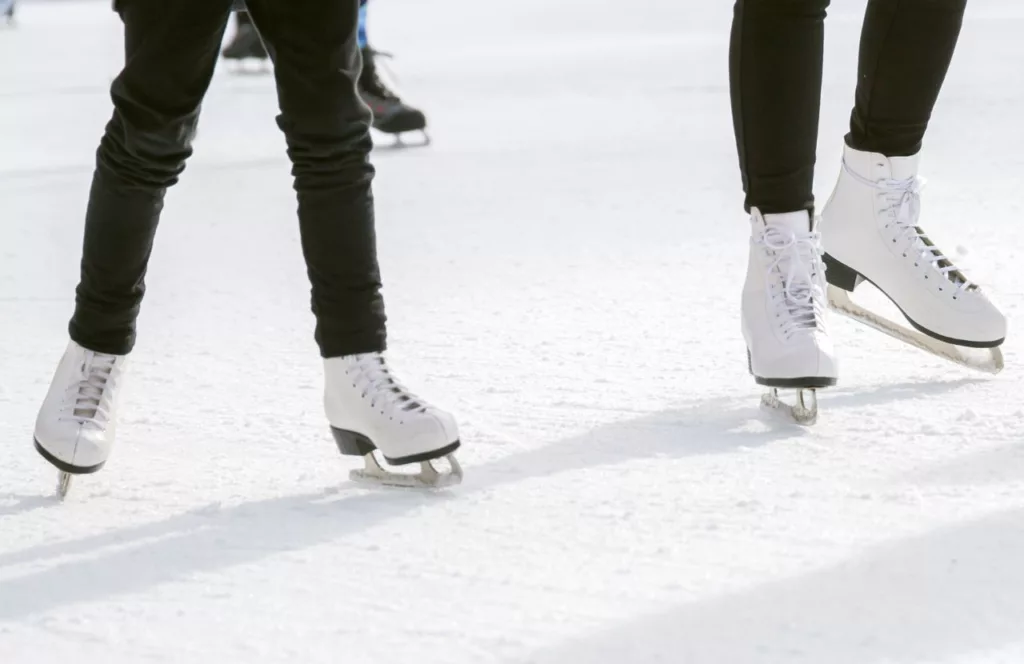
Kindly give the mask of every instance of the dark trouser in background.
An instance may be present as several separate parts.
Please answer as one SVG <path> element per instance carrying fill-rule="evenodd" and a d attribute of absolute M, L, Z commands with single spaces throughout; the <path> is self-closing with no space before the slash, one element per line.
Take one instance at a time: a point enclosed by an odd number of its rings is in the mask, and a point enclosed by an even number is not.
<path fill-rule="evenodd" d="M 126 66 L 111 87 L 115 110 L 100 144 L 86 217 L 82 264 L 74 314 L 69 329 L 72 339 L 89 350 L 126 355 L 135 343 L 135 323 L 145 291 L 144 278 L 167 188 L 176 183 L 190 154 L 202 99 L 212 78 L 233 0 L 120 0 L 115 4 L 125 25 Z M 247 0 L 248 9 L 274 59 L 280 114 L 277 122 L 285 136 L 293 168 L 302 246 L 312 287 L 312 307 L 317 319 L 316 339 L 324 358 L 385 349 L 385 320 L 376 250 L 371 182 L 375 172 L 367 159 L 372 146 L 369 133 L 370 113 L 354 90 L 361 64 L 356 37 L 359 0 Z"/>
<path fill-rule="evenodd" d="M 730 52 L 730 79 L 734 125 L 747 208 L 757 207 L 764 213 L 781 213 L 814 208 L 812 189 L 821 95 L 824 23 L 829 0 L 736 0 Z M 889 157 L 910 156 L 920 151 L 922 140 L 956 45 L 967 0 L 869 0 L 861 38 L 856 99 L 847 142 L 853 149 L 881 153 Z"/>

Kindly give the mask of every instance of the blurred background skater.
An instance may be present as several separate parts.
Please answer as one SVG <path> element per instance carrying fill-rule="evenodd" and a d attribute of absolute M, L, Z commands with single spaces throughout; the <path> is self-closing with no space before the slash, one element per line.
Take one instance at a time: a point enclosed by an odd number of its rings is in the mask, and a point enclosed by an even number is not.
<path fill-rule="evenodd" d="M 357 86 L 360 96 L 373 112 L 373 128 L 396 137 L 395 145 L 404 146 L 403 135 L 410 132 L 419 133 L 422 137 L 421 145 L 427 145 L 430 141 L 426 131 L 427 123 L 425 115 L 421 110 L 405 102 L 395 90 L 396 86 L 389 71 L 379 66 L 379 59 L 392 58 L 391 54 L 375 50 L 369 44 L 367 28 L 368 0 L 362 0 L 360 4 L 358 38 L 363 65 Z M 233 70 L 240 73 L 264 73 L 269 71 L 269 60 L 267 52 L 251 19 L 244 9 L 244 3 L 237 3 L 236 34 L 222 52 L 223 58 L 240 63 Z M 246 64 L 254 61 L 257 67 L 253 68 Z"/>
<path fill-rule="evenodd" d="M 14 20 L 15 4 L 15 0 L 0 0 L 0 16 L 4 17 L 4 23 L 13 24 Z"/>
<path fill-rule="evenodd" d="M 256 72 L 263 73 L 269 71 L 269 58 L 266 50 L 248 12 L 244 8 L 244 4 L 238 4 L 235 16 L 236 32 L 230 44 L 222 50 L 222 55 L 225 59 L 236 62 L 238 66 L 231 70 L 237 73 L 243 73 L 253 71 L 245 65 L 251 61 L 255 61 L 258 66 Z"/>

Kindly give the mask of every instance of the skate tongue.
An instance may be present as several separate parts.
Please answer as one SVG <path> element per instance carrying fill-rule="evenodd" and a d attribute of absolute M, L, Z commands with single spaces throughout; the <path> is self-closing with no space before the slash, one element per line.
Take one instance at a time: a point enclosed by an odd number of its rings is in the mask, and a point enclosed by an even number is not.
<path fill-rule="evenodd" d="M 917 177 L 919 170 L 920 154 L 908 157 L 892 157 L 888 159 L 891 178 L 895 180 L 908 180 Z"/>
<path fill-rule="evenodd" d="M 812 226 L 810 214 L 806 211 L 798 211 L 796 212 L 777 214 L 768 214 L 764 215 L 764 219 L 766 226 L 779 228 L 794 233 L 807 233 L 812 230 Z"/>

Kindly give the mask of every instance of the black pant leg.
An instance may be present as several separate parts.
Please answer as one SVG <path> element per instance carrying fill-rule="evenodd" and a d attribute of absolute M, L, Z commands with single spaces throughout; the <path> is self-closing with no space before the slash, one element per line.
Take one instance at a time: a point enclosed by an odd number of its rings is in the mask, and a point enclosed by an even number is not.
<path fill-rule="evenodd" d="M 944 81 L 959 37 L 967 0 L 871 0 L 868 5 L 861 37 L 856 105 L 852 113 L 847 143 L 853 148 L 894 157 L 914 155 L 919 151 L 935 104 Z"/>
<path fill-rule="evenodd" d="M 274 62 L 280 109 L 278 123 L 286 138 L 297 195 L 301 242 L 312 287 L 312 308 L 317 320 L 316 337 L 323 358 L 384 350 L 386 340 L 385 316 L 377 257 L 372 189 L 373 169 L 368 157 L 372 147 L 369 129 L 372 115 L 355 90 L 361 64 L 357 40 L 358 0 L 248 0 L 249 12 Z"/>
<path fill-rule="evenodd" d="M 730 47 L 730 86 L 734 127 L 745 194 L 745 209 L 758 208 L 764 213 L 781 213 L 814 208 L 813 179 L 819 118 L 825 18 L 829 0 L 736 0 Z"/>
<path fill-rule="evenodd" d="M 80 280 L 76 293 L 76 308 L 69 326 L 70 337 L 86 348 L 101 352 L 120 354 L 130 353 L 135 341 L 136 320 L 145 290 L 145 275 L 166 189 L 176 182 L 190 153 L 201 102 L 212 77 L 232 0 L 121 0 L 115 5 L 124 23 L 126 65 L 110 89 L 115 110 L 99 146 L 86 217 Z"/>

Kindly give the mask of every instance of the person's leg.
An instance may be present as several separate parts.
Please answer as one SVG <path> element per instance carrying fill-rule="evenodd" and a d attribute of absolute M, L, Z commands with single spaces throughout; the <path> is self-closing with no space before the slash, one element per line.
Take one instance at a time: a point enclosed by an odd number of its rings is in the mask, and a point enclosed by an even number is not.
<path fill-rule="evenodd" d="M 357 34 L 358 0 L 249 0 L 249 10 L 274 62 L 281 113 L 277 120 L 287 139 L 298 199 L 301 241 L 313 290 L 313 309 L 317 319 L 316 337 L 325 366 L 325 411 L 338 447 L 343 454 L 365 456 L 377 449 L 393 464 L 424 462 L 453 453 L 460 444 L 455 418 L 412 394 L 395 379 L 382 353 L 385 347 L 385 318 L 377 256 L 371 183 L 375 172 L 368 160 L 372 145 L 369 133 L 370 112 L 355 90 L 361 64 Z M 429 468 L 413 478 L 396 478 L 369 463 L 363 477 L 377 481 L 434 485 L 455 482 L 462 475 L 454 461 L 451 475 L 440 475 Z"/>
<path fill-rule="evenodd" d="M 971 347 L 997 347 L 1004 341 L 1007 327 L 1005 317 L 978 286 L 971 283 L 924 233 L 920 219 L 921 206 L 920 149 L 959 36 L 967 0 L 870 0 L 867 10 L 861 40 L 856 103 L 844 147 L 842 168 L 835 190 L 822 212 L 822 228 L 829 283 L 836 287 L 833 298 L 849 298 L 840 291 L 853 291 L 865 277 L 894 301 L 913 327 L 941 343 Z M 945 349 L 946 356 L 956 356 L 960 351 Z"/>
<path fill-rule="evenodd" d="M 250 12 L 273 57 L 281 112 L 277 121 L 287 140 L 296 189 L 302 246 L 312 286 L 313 310 L 317 318 L 316 338 L 324 358 L 384 350 L 386 333 L 380 275 L 377 262 L 372 189 L 374 170 L 368 159 L 372 144 L 369 133 L 370 111 L 356 93 L 355 84 L 361 67 L 356 38 L 356 0 L 290 0 L 283 2 L 249 0 Z"/>
<path fill-rule="evenodd" d="M 177 181 L 190 154 L 201 103 L 213 72 L 231 0 L 121 0 L 115 5 L 124 21 L 125 65 L 110 89 L 115 110 L 99 146 L 86 216 L 80 280 L 76 293 L 76 307 L 69 326 L 71 340 L 55 374 L 36 421 L 34 443 L 41 455 L 65 474 L 93 473 L 104 465 L 113 446 L 117 417 L 117 396 L 125 357 L 134 346 L 136 320 L 145 290 L 144 279 L 166 190 Z"/>
<path fill-rule="evenodd" d="M 751 230 L 748 265 L 741 301 L 741 328 L 748 350 L 748 367 L 756 382 L 773 389 L 764 402 L 772 407 L 785 408 L 801 423 L 814 422 L 817 406 L 802 410 L 782 403 L 776 390 L 789 387 L 801 392 L 801 403 L 815 389 L 836 384 L 837 366 L 825 323 L 824 275 L 819 237 L 813 225 L 814 201 L 812 192 L 822 77 L 824 26 L 828 0 L 736 0 L 730 48 L 730 82 L 735 134 Z"/>
<path fill-rule="evenodd" d="M 135 324 L 145 289 L 144 278 L 166 190 L 175 183 L 192 151 L 191 141 L 197 126 L 201 102 L 211 80 L 228 15 L 230 0 L 122 0 L 117 4 L 125 27 L 125 66 L 110 89 L 115 109 L 100 143 L 86 217 L 83 253 L 75 312 L 70 324 L 70 337 L 85 348 L 104 353 L 123 355 L 131 351 L 135 340 Z"/>
<path fill-rule="evenodd" d="M 812 190 L 819 116 L 823 53 L 824 21 L 829 0 L 736 0 L 730 47 L 730 83 L 734 126 L 747 212 L 755 207 L 765 214 L 812 210 L 814 206 Z"/>
<path fill-rule="evenodd" d="M 868 5 L 861 38 L 855 108 L 852 112 L 847 144 L 854 149 L 897 157 L 916 155 L 920 151 L 926 129 L 952 59 L 960 33 L 967 0 L 871 0 Z"/>

